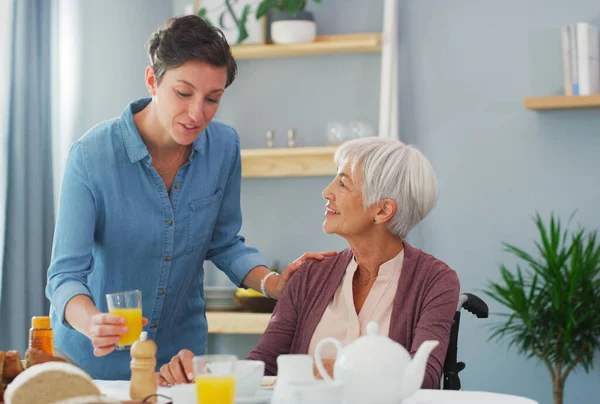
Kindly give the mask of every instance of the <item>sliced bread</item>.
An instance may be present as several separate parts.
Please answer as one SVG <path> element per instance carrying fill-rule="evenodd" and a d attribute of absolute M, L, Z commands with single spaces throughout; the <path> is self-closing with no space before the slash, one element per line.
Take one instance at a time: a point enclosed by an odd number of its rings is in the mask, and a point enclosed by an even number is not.
<path fill-rule="evenodd" d="M 17 376 L 8 386 L 5 392 L 5 404 L 49 404 L 76 397 L 101 395 L 100 391 L 94 384 L 90 376 L 81 369 L 76 366 L 67 363 L 55 362 L 42 363 L 27 369 Z"/>

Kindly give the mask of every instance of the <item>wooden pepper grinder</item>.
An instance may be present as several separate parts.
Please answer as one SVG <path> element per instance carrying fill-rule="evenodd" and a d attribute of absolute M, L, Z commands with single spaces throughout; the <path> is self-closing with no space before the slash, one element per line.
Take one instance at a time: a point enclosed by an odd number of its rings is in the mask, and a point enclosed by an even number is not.
<path fill-rule="evenodd" d="M 157 393 L 157 382 L 155 374 L 157 346 L 155 342 L 149 339 L 146 330 L 140 334 L 139 340 L 134 342 L 130 350 L 132 359 L 130 365 L 131 371 L 130 394 L 132 400 L 143 400 L 147 397 Z M 156 403 L 158 397 L 154 396 L 144 402 Z"/>

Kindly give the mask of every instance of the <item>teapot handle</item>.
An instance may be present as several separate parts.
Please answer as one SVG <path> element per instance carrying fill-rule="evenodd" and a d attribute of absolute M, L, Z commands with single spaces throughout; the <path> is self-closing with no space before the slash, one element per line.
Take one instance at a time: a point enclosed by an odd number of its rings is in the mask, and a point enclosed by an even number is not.
<path fill-rule="evenodd" d="M 341 344 L 338 340 L 334 338 L 329 337 L 321 340 L 318 344 L 315 351 L 315 363 L 318 370 L 322 378 L 327 381 L 332 382 L 333 380 L 325 369 L 322 362 L 322 355 L 321 353 L 324 345 L 328 343 L 333 343 L 336 347 L 336 360 L 340 353 L 343 348 Z"/>

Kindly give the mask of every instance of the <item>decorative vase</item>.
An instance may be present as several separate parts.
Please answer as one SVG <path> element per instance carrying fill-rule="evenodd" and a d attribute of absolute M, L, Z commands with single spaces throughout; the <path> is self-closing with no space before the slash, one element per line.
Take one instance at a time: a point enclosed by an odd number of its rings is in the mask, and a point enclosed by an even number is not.
<path fill-rule="evenodd" d="M 291 15 L 283 11 L 273 11 L 270 15 L 270 32 L 272 41 L 277 44 L 286 44 L 307 43 L 314 42 L 316 35 L 316 25 L 313 14 L 307 11 L 298 11 L 295 15 Z"/>

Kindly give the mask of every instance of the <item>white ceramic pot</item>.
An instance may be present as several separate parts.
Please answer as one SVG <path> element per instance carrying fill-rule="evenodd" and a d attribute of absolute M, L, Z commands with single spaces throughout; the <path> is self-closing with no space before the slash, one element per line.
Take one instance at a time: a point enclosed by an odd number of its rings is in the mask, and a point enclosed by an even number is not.
<path fill-rule="evenodd" d="M 284 44 L 307 43 L 314 42 L 317 33 L 316 24 L 314 21 L 300 20 L 279 20 L 271 23 L 271 38 L 274 43 L 279 44 Z"/>

